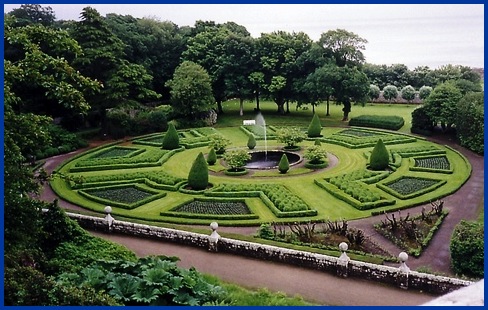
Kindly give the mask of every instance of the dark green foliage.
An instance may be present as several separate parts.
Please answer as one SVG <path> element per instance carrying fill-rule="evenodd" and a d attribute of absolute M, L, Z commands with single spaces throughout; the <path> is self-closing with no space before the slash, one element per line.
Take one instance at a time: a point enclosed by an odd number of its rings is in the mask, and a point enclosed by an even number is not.
<path fill-rule="evenodd" d="M 207 163 L 202 152 L 200 152 L 197 157 L 193 163 L 188 176 L 188 186 L 195 190 L 205 190 L 208 185 L 208 168 Z"/>
<path fill-rule="evenodd" d="M 93 287 L 98 291 L 105 291 L 117 301 L 126 305 L 146 305 L 159 306 L 168 305 L 172 306 L 181 305 L 194 306 L 221 300 L 225 297 L 225 291 L 219 286 L 209 284 L 200 273 L 193 268 L 187 269 L 179 268 L 176 263 L 177 258 L 170 258 L 162 256 L 148 256 L 150 257 L 140 258 L 137 262 L 121 260 L 101 261 L 83 269 L 80 273 L 66 273 L 59 276 L 58 281 L 62 284 L 74 286 L 89 285 Z"/>
<path fill-rule="evenodd" d="M 208 165 L 213 165 L 215 164 L 217 160 L 217 156 L 214 148 L 211 148 L 207 156 L 207 161 Z"/>
<path fill-rule="evenodd" d="M 69 132 L 61 127 L 50 123 L 46 130 L 51 138 L 51 143 L 45 145 L 41 145 L 39 149 L 37 149 L 35 153 L 36 159 L 40 159 L 50 157 L 61 154 L 70 152 L 88 146 L 87 142 L 79 137 L 74 133 Z"/>
<path fill-rule="evenodd" d="M 310 124 L 309 125 L 308 129 L 307 134 L 309 138 L 320 137 L 321 135 L 322 126 L 321 125 L 320 120 L 317 113 L 315 113 Z"/>
<path fill-rule="evenodd" d="M 279 172 L 283 174 L 287 172 L 288 171 L 290 166 L 289 167 L 289 162 L 287 157 L 286 154 L 283 154 L 280 160 L 278 167 Z"/>
<path fill-rule="evenodd" d="M 179 148 L 179 136 L 173 124 L 171 123 L 170 123 L 167 131 L 164 137 L 162 145 L 162 148 L 167 150 L 171 150 Z"/>
<path fill-rule="evenodd" d="M 411 132 L 413 133 L 427 135 L 431 135 L 434 126 L 433 125 L 433 120 L 427 113 L 426 109 L 422 106 L 415 109 L 412 113 L 412 123 Z"/>
<path fill-rule="evenodd" d="M 484 155 L 484 93 L 480 93 L 470 93 L 464 96 L 457 104 L 456 127 L 456 133 L 461 145 L 479 154 Z"/>
<path fill-rule="evenodd" d="M 317 140 L 314 141 L 314 145 L 317 146 L 321 146 L 321 141 L 317 139 Z"/>
<path fill-rule="evenodd" d="M 256 140 L 254 134 L 250 134 L 248 140 L 247 144 L 248 148 L 252 150 L 253 149 L 256 147 Z"/>
<path fill-rule="evenodd" d="M 131 136 L 149 133 L 165 131 L 168 129 L 168 112 L 166 112 L 161 109 L 149 109 L 138 105 L 133 108 L 115 108 L 110 110 L 107 114 L 107 124 L 106 128 L 107 132 L 111 137 L 116 139 L 121 138 L 127 135 Z"/>
<path fill-rule="evenodd" d="M 404 119 L 399 116 L 391 116 L 369 115 L 363 115 L 352 118 L 349 122 L 349 126 L 369 127 L 376 128 L 395 130 L 399 130 L 404 124 Z"/>
<path fill-rule="evenodd" d="M 483 278 L 484 274 L 484 224 L 481 222 L 471 222 L 462 220 L 455 228 L 451 240 L 450 248 L 452 265 L 454 270 L 456 273 L 472 277 Z"/>
<path fill-rule="evenodd" d="M 374 147 L 370 157 L 370 169 L 375 170 L 383 170 L 387 168 L 389 163 L 389 154 L 382 140 L 383 139 L 379 139 L 375 147 Z"/>

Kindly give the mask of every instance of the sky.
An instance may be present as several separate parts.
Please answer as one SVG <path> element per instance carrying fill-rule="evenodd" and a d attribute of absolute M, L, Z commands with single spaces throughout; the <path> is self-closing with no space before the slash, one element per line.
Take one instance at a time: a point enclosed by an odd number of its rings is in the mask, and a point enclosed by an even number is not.
<path fill-rule="evenodd" d="M 220 23 L 231 21 L 244 26 L 256 39 L 260 34 L 280 30 L 291 32 L 304 32 L 314 41 L 318 40 L 321 34 L 329 30 L 344 29 L 355 33 L 368 41 L 364 54 L 368 63 L 389 65 L 394 64 L 404 64 L 413 69 L 418 66 L 429 66 L 432 70 L 446 64 L 461 65 L 480 68 L 484 67 L 484 4 L 302 4 L 89 4 L 42 4 L 53 8 L 57 19 L 72 20 L 79 20 L 80 13 L 85 6 L 92 6 L 104 17 L 107 13 L 115 13 L 123 15 L 131 15 L 138 18 L 149 17 L 172 22 L 180 26 L 193 26 L 196 20 L 213 21 Z M 4 13 L 21 6 L 4 4 Z"/>

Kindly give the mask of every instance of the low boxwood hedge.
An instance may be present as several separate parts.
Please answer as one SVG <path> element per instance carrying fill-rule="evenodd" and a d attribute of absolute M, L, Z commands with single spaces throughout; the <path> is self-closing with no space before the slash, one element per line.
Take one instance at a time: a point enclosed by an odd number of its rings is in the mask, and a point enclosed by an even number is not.
<path fill-rule="evenodd" d="M 351 118 L 349 122 L 349 126 L 369 127 L 376 128 L 392 130 L 398 130 L 404 126 L 404 120 L 401 116 L 379 115 L 362 115 L 355 117 Z"/>

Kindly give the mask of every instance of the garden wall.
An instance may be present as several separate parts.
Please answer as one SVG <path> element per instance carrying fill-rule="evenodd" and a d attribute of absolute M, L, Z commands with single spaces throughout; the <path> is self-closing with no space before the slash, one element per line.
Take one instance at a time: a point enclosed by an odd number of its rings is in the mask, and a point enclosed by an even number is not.
<path fill-rule="evenodd" d="M 66 213 L 69 217 L 77 221 L 83 228 L 150 238 L 208 249 L 210 251 L 228 253 L 271 261 L 295 265 L 335 274 L 342 277 L 355 277 L 388 284 L 407 289 L 419 290 L 434 294 L 445 294 L 454 290 L 473 284 L 469 281 L 411 271 L 403 264 L 398 268 L 350 260 L 344 252 L 339 258 L 331 256 L 289 249 L 220 237 L 215 229 L 211 235 L 207 235 L 147 225 L 114 220 L 109 213 L 105 218 L 70 213 Z"/>

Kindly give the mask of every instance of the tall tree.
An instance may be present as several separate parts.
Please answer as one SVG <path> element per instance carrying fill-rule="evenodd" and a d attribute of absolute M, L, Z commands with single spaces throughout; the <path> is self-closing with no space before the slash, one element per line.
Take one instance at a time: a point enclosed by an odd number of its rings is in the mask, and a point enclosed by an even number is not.
<path fill-rule="evenodd" d="M 435 87 L 434 89 L 424 102 L 425 111 L 429 117 L 437 123 L 440 122 L 443 130 L 446 130 L 455 124 L 457 116 L 457 104 L 462 97 L 461 91 L 457 88 L 453 82 L 445 82 Z"/>
<path fill-rule="evenodd" d="M 176 68 L 173 78 L 166 83 L 165 85 L 171 89 L 171 104 L 177 116 L 197 120 L 204 114 L 210 111 L 214 106 L 215 100 L 212 94 L 211 81 L 209 76 L 203 67 L 195 63 L 188 61 L 184 61 L 181 65 Z"/>
<path fill-rule="evenodd" d="M 343 29 L 337 29 L 328 31 L 322 34 L 319 40 L 319 44 L 323 47 L 326 52 L 331 58 L 335 59 L 336 63 L 339 67 L 350 66 L 360 66 L 364 63 L 365 59 L 363 52 L 365 49 L 365 45 L 368 41 L 354 33 Z"/>
<path fill-rule="evenodd" d="M 10 12 L 8 14 L 16 17 L 15 26 L 25 26 L 31 24 L 40 24 L 44 26 L 52 26 L 56 18 L 56 17 L 54 12 L 50 6 L 43 7 L 39 4 L 23 4 L 18 8 L 14 9 Z"/>

